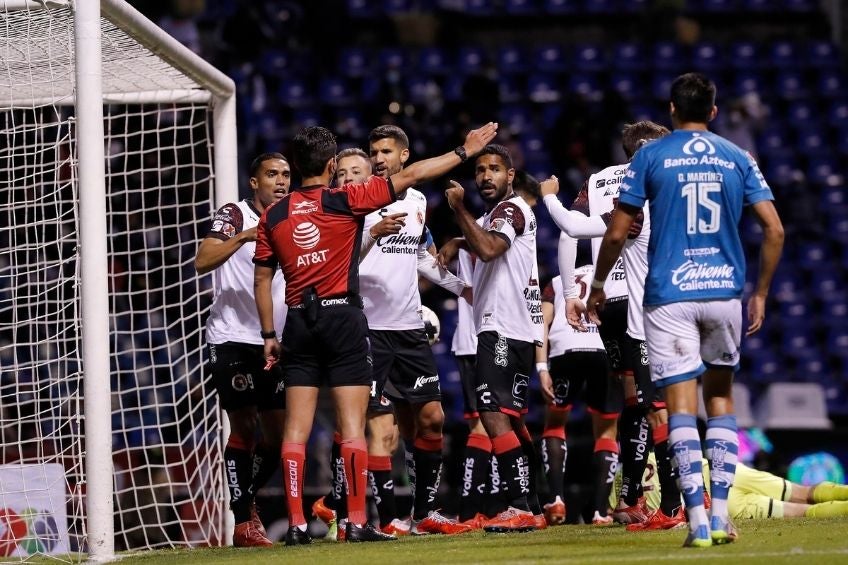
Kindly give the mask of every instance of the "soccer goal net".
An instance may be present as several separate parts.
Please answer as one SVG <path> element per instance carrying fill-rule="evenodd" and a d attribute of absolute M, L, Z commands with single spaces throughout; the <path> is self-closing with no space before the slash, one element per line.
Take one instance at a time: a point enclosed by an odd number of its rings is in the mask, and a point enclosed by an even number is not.
<path fill-rule="evenodd" d="M 237 195 L 233 82 L 170 37 L 121 0 L 94 2 L 66 0 L 0 0 L 0 557 L 44 554 L 71 559 L 83 553 L 99 560 L 110 559 L 116 550 L 218 544 L 225 542 L 221 419 L 216 397 L 203 369 L 203 328 L 211 297 L 211 278 L 196 275 L 192 262 L 213 210 Z"/>

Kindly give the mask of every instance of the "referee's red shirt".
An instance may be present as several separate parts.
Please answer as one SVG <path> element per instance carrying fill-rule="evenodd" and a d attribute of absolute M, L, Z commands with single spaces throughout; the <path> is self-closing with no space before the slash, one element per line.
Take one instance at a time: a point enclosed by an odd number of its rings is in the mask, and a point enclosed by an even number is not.
<path fill-rule="evenodd" d="M 291 307 L 301 304 L 303 289 L 315 286 L 319 297 L 358 294 L 359 286 L 358 267 L 364 216 L 394 201 L 396 197 L 391 181 L 372 175 L 365 182 L 348 184 L 338 188 L 316 185 L 297 188 L 264 211 L 258 225 L 254 264 L 273 268 L 280 264 L 286 281 L 286 304 Z"/>

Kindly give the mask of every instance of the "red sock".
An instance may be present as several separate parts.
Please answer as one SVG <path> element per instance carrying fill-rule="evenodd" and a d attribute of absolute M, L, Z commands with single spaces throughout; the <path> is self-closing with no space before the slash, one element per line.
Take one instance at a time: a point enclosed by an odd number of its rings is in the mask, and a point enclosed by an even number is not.
<path fill-rule="evenodd" d="M 297 526 L 307 524 L 303 511 L 303 501 L 302 497 L 303 491 L 305 456 L 305 443 L 283 442 L 282 449 L 282 470 L 284 486 L 287 496 L 287 503 L 289 515 L 289 524 Z"/>
<path fill-rule="evenodd" d="M 348 517 L 351 524 L 364 525 L 367 521 L 365 505 L 366 501 L 367 467 L 368 456 L 366 440 L 362 438 L 341 440 L 341 455 L 344 461 L 345 473 L 347 484 L 347 491 Z"/>

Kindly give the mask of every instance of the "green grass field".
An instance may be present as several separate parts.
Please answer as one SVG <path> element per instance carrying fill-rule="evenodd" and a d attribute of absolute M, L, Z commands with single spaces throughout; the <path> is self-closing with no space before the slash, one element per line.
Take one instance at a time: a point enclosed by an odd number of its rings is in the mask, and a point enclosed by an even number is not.
<path fill-rule="evenodd" d="M 686 531 L 673 531 L 629 533 L 622 527 L 599 528 L 588 526 L 565 526 L 524 534 L 501 535 L 478 533 L 452 537 L 405 538 L 395 542 L 375 544 L 341 544 L 317 539 L 313 545 L 288 548 L 281 545 L 266 549 L 213 548 L 182 550 L 162 550 L 124 556 L 122 564 L 156 565 L 173 563 L 210 565 L 214 564 L 315 563 L 326 565 L 413 563 L 526 563 L 543 562 L 570 563 L 637 563 L 690 561 L 707 564 L 762 563 L 848 563 L 848 518 L 827 520 L 794 519 L 796 520 L 747 521 L 737 524 L 741 538 L 734 544 L 703 549 L 681 548 Z"/>

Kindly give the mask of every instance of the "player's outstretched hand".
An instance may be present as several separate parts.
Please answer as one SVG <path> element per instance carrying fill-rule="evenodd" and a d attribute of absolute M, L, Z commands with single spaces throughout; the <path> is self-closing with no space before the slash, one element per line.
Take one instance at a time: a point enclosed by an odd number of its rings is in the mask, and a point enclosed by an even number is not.
<path fill-rule="evenodd" d="M 603 310 L 606 298 L 605 293 L 603 289 L 597 289 L 593 288 L 587 300 L 587 316 L 589 321 L 594 323 L 599 326 L 601 325 L 599 317 L 599 312 Z"/>
<path fill-rule="evenodd" d="M 487 144 L 493 140 L 496 135 L 498 127 L 498 123 L 494 122 L 490 122 L 478 128 L 470 131 L 467 135 L 463 145 L 468 157 L 472 157 L 481 151 Z"/>
<path fill-rule="evenodd" d="M 405 224 L 405 218 L 408 214 L 404 212 L 400 212 L 387 215 L 373 226 L 369 230 L 372 237 L 377 238 L 390 235 L 398 234 Z"/>
<path fill-rule="evenodd" d="M 436 261 L 442 268 L 447 269 L 450 264 L 454 261 L 458 254 L 460 248 L 461 238 L 453 238 L 444 244 L 439 250 L 436 256 Z"/>
<path fill-rule="evenodd" d="M 559 185 L 558 178 L 553 175 L 540 183 L 540 187 L 541 193 L 543 197 L 549 195 L 557 195 L 559 190 Z"/>
<path fill-rule="evenodd" d="M 451 186 L 445 191 L 445 195 L 450 208 L 454 210 L 458 207 L 462 205 L 464 197 L 464 189 L 462 185 L 452 179 L 450 182 Z"/>
<path fill-rule="evenodd" d="M 281 344 L 277 338 L 264 339 L 264 356 L 266 363 L 264 370 L 268 371 L 280 360 Z"/>
<path fill-rule="evenodd" d="M 584 324 L 586 313 L 586 306 L 579 298 L 570 298 L 566 300 L 566 318 L 569 325 L 578 331 L 585 332 L 589 330 Z"/>
<path fill-rule="evenodd" d="M 245 240 L 249 242 L 256 241 L 257 235 L 257 227 L 253 227 L 248 229 L 241 232 L 241 237 Z"/>
<path fill-rule="evenodd" d="M 746 332 L 746 336 L 749 336 L 757 332 L 762 326 L 765 315 L 765 297 L 755 294 L 750 297 L 747 308 L 748 312 L 748 320 L 749 324 Z"/>

